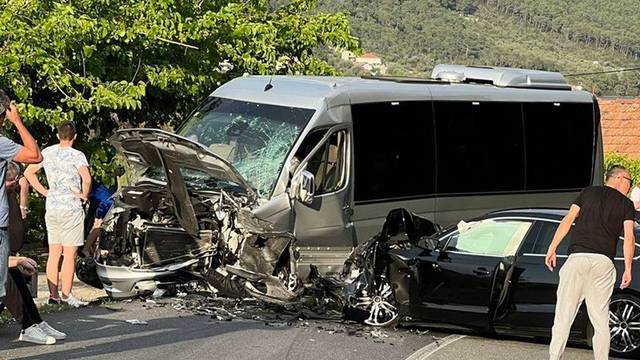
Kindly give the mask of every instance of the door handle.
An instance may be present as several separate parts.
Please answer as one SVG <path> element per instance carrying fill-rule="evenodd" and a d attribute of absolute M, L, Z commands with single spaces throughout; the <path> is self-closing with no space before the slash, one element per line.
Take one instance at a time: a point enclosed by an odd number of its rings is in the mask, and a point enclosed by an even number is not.
<path fill-rule="evenodd" d="M 343 208 L 344 214 L 350 219 L 352 215 L 353 217 L 354 212 L 353 208 L 349 205 L 345 205 Z"/>
<path fill-rule="evenodd" d="M 480 267 L 473 270 L 473 273 L 479 276 L 486 276 L 490 275 L 490 271 L 487 269 L 483 267 Z"/>

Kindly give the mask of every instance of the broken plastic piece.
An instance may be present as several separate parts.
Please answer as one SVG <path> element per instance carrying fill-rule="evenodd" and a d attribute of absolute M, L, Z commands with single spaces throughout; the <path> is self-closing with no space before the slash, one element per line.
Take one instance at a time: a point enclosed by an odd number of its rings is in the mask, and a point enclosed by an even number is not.
<path fill-rule="evenodd" d="M 153 292 L 152 297 L 153 298 L 155 299 L 160 298 L 167 292 L 167 290 L 159 288 L 155 288 L 157 289 Z"/>

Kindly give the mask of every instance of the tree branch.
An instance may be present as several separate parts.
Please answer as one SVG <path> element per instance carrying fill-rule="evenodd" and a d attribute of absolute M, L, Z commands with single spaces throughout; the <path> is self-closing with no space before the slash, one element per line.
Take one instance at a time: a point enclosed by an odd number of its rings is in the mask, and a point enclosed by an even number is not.
<path fill-rule="evenodd" d="M 84 52 L 81 48 L 80 54 L 82 63 L 83 77 L 83 87 L 81 96 L 84 96 L 86 88 L 84 81 L 86 80 L 86 70 L 85 61 L 83 53 Z"/>
<path fill-rule="evenodd" d="M 131 83 L 133 83 L 139 71 L 141 66 L 141 62 L 142 56 L 140 56 L 139 59 L 137 67 L 135 72 L 132 78 Z"/>
<path fill-rule="evenodd" d="M 176 45 L 182 46 L 186 48 L 194 49 L 199 50 L 199 48 L 195 46 L 179 42 L 167 39 L 161 37 L 157 37 L 157 39 L 162 41 Z"/>
<path fill-rule="evenodd" d="M 53 82 L 55 86 L 66 98 L 70 98 L 70 96 L 62 90 L 58 84 L 53 76 L 50 77 Z"/>

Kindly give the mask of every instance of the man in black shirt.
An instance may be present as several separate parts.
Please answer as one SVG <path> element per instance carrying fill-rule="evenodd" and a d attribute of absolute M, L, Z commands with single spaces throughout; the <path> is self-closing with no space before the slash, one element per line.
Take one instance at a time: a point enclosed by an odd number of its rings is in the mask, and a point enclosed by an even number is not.
<path fill-rule="evenodd" d="M 628 171 L 623 166 L 614 166 L 607 171 L 605 186 L 597 186 L 585 188 L 571 206 L 568 213 L 560 224 L 549 247 L 545 261 L 550 271 L 556 267 L 556 249 L 574 224 L 572 242 L 569 248 L 569 257 L 560 270 L 560 280 L 557 292 L 557 303 L 550 347 L 550 360 L 561 359 L 564 351 L 571 327 L 582 301 L 586 301 L 588 314 L 594 329 L 593 344 L 594 356 L 596 360 L 608 359 L 610 342 L 609 321 L 609 304 L 616 278 L 616 271 L 613 263 L 618 239 L 622 231 L 624 232 L 624 249 L 625 269 L 620 286 L 621 290 L 628 287 L 631 281 L 631 271 L 635 247 L 635 240 L 633 231 L 635 210 L 632 202 L 625 196 L 632 187 L 632 180 Z"/>

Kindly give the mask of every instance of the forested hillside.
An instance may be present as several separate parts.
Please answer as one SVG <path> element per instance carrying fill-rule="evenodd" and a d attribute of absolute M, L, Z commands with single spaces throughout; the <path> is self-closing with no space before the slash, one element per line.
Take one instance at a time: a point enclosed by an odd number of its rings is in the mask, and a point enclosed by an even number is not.
<path fill-rule="evenodd" d="M 638 0 L 591 0 L 569 1 L 543 0 L 322 0 L 319 7 L 326 11 L 342 11 L 348 15 L 355 35 L 359 37 L 363 50 L 375 52 L 383 58 L 392 74 L 428 76 L 435 63 L 450 63 L 520 67 L 559 71 L 568 74 L 595 72 L 640 66 L 640 16 Z M 611 74 L 567 77 L 571 82 L 602 95 L 640 95 L 640 72 L 623 72 Z M 335 65 L 348 72 L 350 64 L 335 60 Z"/>

